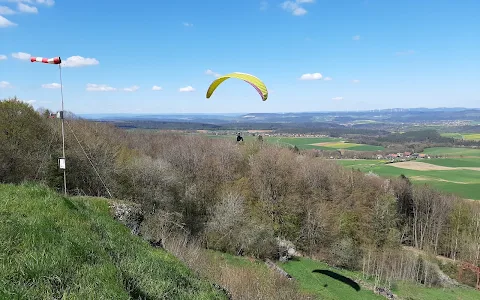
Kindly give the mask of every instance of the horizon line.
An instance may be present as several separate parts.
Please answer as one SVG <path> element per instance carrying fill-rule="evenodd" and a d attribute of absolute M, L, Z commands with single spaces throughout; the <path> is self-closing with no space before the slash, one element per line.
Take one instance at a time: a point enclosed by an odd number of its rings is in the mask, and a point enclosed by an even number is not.
<path fill-rule="evenodd" d="M 90 115 L 144 115 L 206 115 L 234 115 L 257 114 L 279 114 L 302 113 L 336 113 L 369 112 L 395 110 L 415 110 L 422 109 L 426 110 L 445 109 L 475 110 L 480 110 L 480 107 L 418 107 L 402 108 L 398 107 L 396 108 L 368 109 L 360 110 L 352 110 L 310 111 L 288 111 L 280 112 L 282 111 L 274 112 L 192 112 L 188 113 L 180 112 L 164 113 L 158 112 L 160 113 L 151 112 L 153 113 L 137 112 L 117 112 L 109 113 L 105 112 L 93 113 L 79 113 L 76 115 L 81 115 L 85 116 Z"/>

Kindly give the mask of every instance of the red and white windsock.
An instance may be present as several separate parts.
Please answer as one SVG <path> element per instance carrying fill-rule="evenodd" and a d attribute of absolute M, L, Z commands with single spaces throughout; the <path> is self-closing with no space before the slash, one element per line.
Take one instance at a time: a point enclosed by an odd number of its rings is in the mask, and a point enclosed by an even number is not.
<path fill-rule="evenodd" d="M 61 58 L 59 57 L 50 58 L 36 57 L 31 57 L 31 62 L 38 62 L 50 64 L 61 64 Z"/>

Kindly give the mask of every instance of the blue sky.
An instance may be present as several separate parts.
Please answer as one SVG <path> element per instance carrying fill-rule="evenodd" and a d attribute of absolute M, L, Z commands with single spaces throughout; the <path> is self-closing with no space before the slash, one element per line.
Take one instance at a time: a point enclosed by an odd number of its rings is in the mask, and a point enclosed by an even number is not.
<path fill-rule="evenodd" d="M 0 0 L 0 99 L 15 95 L 37 107 L 60 109 L 59 71 L 57 66 L 30 62 L 29 55 L 48 57 L 61 56 L 65 64 L 62 68 L 65 103 L 65 109 L 78 113 L 188 113 L 317 111 L 371 109 L 402 107 L 480 107 L 480 0 L 408 0 L 398 1 L 376 0 L 299 0 L 295 1 L 219 0 L 133 1 Z M 263 102 L 253 88 L 243 81 L 232 79 L 225 81 L 209 100 L 205 98 L 206 90 L 217 74 L 226 74 L 232 72 L 252 73 L 262 79 L 269 89 L 269 99 Z M 195 91 L 182 92 L 178 90 L 191 86 Z M 303 77 L 315 80 L 302 80 L 302 75 L 321 73 Z M 162 90 L 151 90 L 155 85 Z"/>

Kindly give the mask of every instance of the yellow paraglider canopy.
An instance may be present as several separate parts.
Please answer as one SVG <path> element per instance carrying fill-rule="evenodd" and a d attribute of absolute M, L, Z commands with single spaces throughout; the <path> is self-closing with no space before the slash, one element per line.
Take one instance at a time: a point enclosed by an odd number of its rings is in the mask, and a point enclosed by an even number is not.
<path fill-rule="evenodd" d="M 252 75 L 238 72 L 234 72 L 220 77 L 213 81 L 209 87 L 205 98 L 210 98 L 213 93 L 220 84 L 226 80 L 230 78 L 237 78 L 243 80 L 253 86 L 257 91 L 262 98 L 263 101 L 266 101 L 268 97 L 268 92 L 267 88 L 263 82 L 258 78 Z"/>

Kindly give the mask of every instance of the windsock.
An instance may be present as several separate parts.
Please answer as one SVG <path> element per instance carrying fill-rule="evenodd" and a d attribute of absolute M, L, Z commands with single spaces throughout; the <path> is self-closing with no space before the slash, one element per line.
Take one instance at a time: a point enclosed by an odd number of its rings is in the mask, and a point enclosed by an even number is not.
<path fill-rule="evenodd" d="M 50 64 L 61 64 L 61 58 L 59 57 L 50 58 L 38 57 L 31 57 L 31 62 L 38 62 Z"/>

